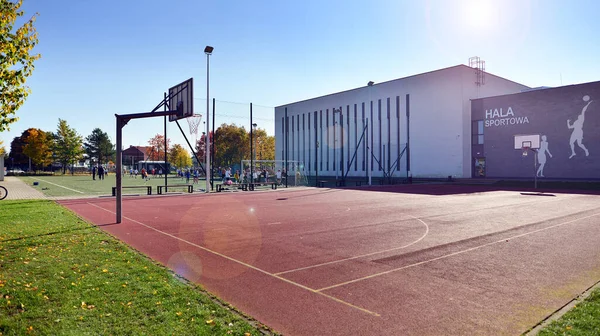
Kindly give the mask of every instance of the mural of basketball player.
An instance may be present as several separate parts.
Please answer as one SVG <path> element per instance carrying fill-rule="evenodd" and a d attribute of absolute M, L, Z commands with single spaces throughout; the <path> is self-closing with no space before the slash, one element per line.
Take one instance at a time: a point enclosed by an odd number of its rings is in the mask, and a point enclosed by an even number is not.
<path fill-rule="evenodd" d="M 546 152 L 551 159 L 552 155 L 549 150 L 548 145 L 546 134 L 541 137 L 540 147 L 537 151 L 537 157 L 539 165 L 537 172 L 537 176 L 540 177 L 544 177 L 543 172 L 546 161 Z"/>
<path fill-rule="evenodd" d="M 579 147 L 585 151 L 586 156 L 589 156 L 589 152 L 587 148 L 583 145 L 583 126 L 585 119 L 585 113 L 588 107 L 592 102 L 587 94 L 583 98 L 583 102 L 588 102 L 583 108 L 581 113 L 578 117 L 576 121 L 574 121 L 571 125 L 570 118 L 567 122 L 567 126 L 569 129 L 573 129 L 570 139 L 570 146 L 572 153 L 569 158 L 570 159 L 576 155 L 574 148 L 575 141 Z"/>

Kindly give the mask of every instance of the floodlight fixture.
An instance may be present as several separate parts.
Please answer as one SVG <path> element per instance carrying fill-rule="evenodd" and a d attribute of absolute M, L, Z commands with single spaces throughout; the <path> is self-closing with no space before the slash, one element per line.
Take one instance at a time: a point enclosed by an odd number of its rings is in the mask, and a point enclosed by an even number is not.
<path fill-rule="evenodd" d="M 213 51 L 215 49 L 211 46 L 206 46 L 204 50 L 205 53 L 210 55 Z"/>

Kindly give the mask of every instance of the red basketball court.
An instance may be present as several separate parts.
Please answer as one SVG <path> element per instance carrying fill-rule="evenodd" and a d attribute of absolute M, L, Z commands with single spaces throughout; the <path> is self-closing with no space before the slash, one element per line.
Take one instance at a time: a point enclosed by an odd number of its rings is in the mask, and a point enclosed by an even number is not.
<path fill-rule="evenodd" d="M 527 330 L 600 280 L 600 252 L 597 239 L 600 235 L 600 196 L 566 193 L 545 197 L 479 187 L 432 185 L 406 185 L 355 190 L 345 189 L 312 189 L 153 197 L 124 198 L 122 224 L 115 224 L 115 199 L 70 200 L 61 203 L 113 235 L 190 280 L 201 284 L 209 291 L 265 324 L 286 335 L 360 335 L 519 334 Z"/>

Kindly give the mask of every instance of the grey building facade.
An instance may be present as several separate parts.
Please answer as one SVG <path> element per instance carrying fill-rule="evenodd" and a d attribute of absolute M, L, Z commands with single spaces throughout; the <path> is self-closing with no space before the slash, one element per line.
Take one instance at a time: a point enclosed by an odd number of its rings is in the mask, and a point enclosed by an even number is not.
<path fill-rule="evenodd" d="M 532 178 L 537 174 L 539 178 L 556 179 L 580 179 L 593 180 L 600 179 L 600 82 L 590 83 L 543 89 L 471 100 L 471 137 L 473 161 L 472 177 L 503 178 Z M 523 157 L 523 150 L 515 150 L 514 135 L 539 134 L 544 144 L 540 150 Z"/>

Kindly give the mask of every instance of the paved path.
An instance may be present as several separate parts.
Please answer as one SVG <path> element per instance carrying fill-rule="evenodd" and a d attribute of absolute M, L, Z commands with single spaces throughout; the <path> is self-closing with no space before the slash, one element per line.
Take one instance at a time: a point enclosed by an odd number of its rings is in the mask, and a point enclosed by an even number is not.
<path fill-rule="evenodd" d="M 12 176 L 5 176 L 5 180 L 0 183 L 3 186 L 8 189 L 8 193 L 7 200 L 26 199 L 43 199 L 47 198 L 44 194 L 30 186 L 25 183 L 16 177 Z"/>

